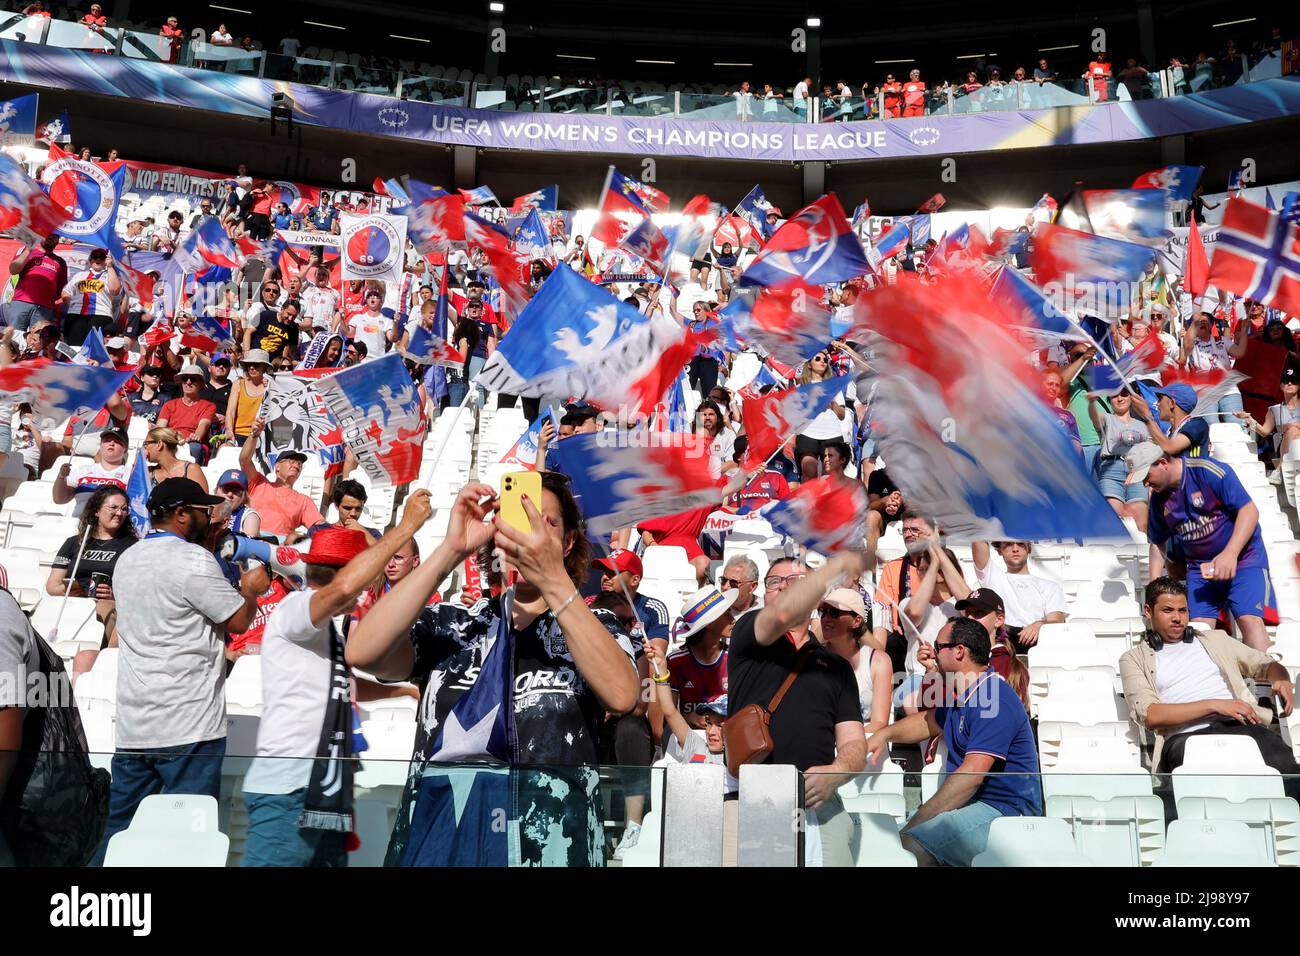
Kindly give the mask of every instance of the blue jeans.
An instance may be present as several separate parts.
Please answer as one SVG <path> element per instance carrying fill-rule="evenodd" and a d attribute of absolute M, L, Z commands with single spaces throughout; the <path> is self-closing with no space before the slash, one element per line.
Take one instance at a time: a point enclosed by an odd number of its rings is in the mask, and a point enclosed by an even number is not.
<path fill-rule="evenodd" d="M 225 737 L 214 740 L 144 751 L 117 750 L 112 760 L 111 770 L 112 778 L 109 813 L 103 840 L 90 865 L 102 866 L 110 838 L 128 827 L 138 807 L 145 797 L 157 794 L 209 795 L 219 800 L 221 771 L 226 748 Z"/>
<path fill-rule="evenodd" d="M 1099 478 L 1098 466 L 1098 461 L 1100 454 L 1101 444 L 1088 445 L 1086 444 L 1082 446 L 1082 452 L 1085 472 L 1095 481 Z"/>
<path fill-rule="evenodd" d="M 242 864 L 246 867 L 341 867 L 347 865 L 346 832 L 299 828 L 296 821 L 303 810 L 306 788 L 286 794 L 268 794 L 244 793 L 249 820 L 247 843 Z"/>
<path fill-rule="evenodd" d="M 3 321 L 0 325 L 8 325 L 13 327 L 16 332 L 24 333 L 35 323 L 41 321 L 51 321 L 55 318 L 54 311 L 45 307 L 32 303 L 20 301 L 11 301 L 3 305 Z"/>
<path fill-rule="evenodd" d="M 451 406 L 459 406 L 464 399 L 468 390 L 468 384 L 482 369 L 487 361 L 484 357 L 471 356 L 468 361 L 468 369 L 465 375 L 466 381 L 462 382 L 450 382 L 448 386 L 449 392 L 449 399 Z M 480 387 L 479 392 L 480 403 L 486 398 L 486 390 Z"/>

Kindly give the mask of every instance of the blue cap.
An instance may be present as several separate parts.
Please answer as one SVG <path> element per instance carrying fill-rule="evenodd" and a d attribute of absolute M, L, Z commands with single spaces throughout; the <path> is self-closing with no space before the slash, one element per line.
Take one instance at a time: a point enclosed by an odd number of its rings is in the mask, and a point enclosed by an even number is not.
<path fill-rule="evenodd" d="M 697 703 L 694 708 L 696 713 L 703 711 L 711 711 L 725 718 L 728 716 L 728 697 L 724 694 L 703 702 Z"/>
<path fill-rule="evenodd" d="M 1169 397 L 1177 406 L 1185 412 L 1190 412 L 1195 409 L 1198 402 L 1198 397 L 1194 388 L 1188 384 L 1179 382 L 1155 390 L 1155 395 Z"/>
<path fill-rule="evenodd" d="M 227 485 L 235 484 L 246 490 L 247 488 L 247 479 L 241 470 L 237 469 L 228 469 L 222 473 L 217 483 L 217 488 L 219 489 Z"/>

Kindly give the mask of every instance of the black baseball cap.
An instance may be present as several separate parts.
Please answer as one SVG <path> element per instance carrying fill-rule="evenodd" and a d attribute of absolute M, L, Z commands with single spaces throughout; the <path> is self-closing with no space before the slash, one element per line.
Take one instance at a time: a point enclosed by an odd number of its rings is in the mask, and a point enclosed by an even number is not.
<path fill-rule="evenodd" d="M 213 505 L 223 503 L 225 498 L 208 494 L 197 482 L 185 477 L 176 477 L 167 479 L 157 484 L 149 496 L 147 504 L 151 513 L 164 512 L 176 507 Z"/>
<path fill-rule="evenodd" d="M 307 460 L 307 456 L 304 452 L 296 450 L 286 450 L 277 454 L 277 461 L 282 460 L 296 460 L 305 463 Z"/>
<path fill-rule="evenodd" d="M 994 611 L 1005 614 L 1005 606 L 1002 598 L 990 588 L 984 587 L 972 590 L 967 597 L 956 602 L 955 609 L 960 612 L 970 609 L 976 611 L 981 615 Z"/>
<path fill-rule="evenodd" d="M 99 435 L 101 442 L 108 439 L 115 440 L 124 446 L 129 444 L 126 432 L 120 428 L 116 427 L 109 427 L 102 430 Z"/>
<path fill-rule="evenodd" d="M 1300 371 L 1293 367 L 1286 367 L 1283 371 L 1280 379 L 1281 383 L 1290 384 L 1300 383 Z"/>

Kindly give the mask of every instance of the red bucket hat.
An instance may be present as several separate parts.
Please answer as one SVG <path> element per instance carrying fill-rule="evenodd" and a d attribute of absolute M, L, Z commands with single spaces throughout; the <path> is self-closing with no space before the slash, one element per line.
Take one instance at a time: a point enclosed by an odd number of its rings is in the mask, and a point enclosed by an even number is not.
<path fill-rule="evenodd" d="M 370 546 L 370 537 L 362 530 L 331 527 L 317 532 L 312 536 L 310 550 L 302 556 L 306 563 L 337 567 L 342 567 Z"/>

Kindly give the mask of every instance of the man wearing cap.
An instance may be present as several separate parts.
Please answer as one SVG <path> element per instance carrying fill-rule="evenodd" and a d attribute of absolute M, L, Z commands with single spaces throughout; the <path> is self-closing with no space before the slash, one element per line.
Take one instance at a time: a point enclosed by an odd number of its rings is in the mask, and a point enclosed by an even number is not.
<path fill-rule="evenodd" d="M 856 679 L 848 662 L 810 637 L 812 614 L 830 587 L 845 579 L 855 583 L 865 567 L 866 553 L 845 551 L 832 556 L 814 572 L 796 559 L 782 558 L 772 563 L 765 580 L 765 606 L 742 617 L 732 629 L 728 651 L 729 708 L 734 715 L 752 703 L 767 708 L 791 672 L 798 672 L 770 721 L 769 728 L 774 747 L 764 763 L 794 765 L 803 776 L 804 806 L 809 812 L 808 823 L 818 825 L 824 865 L 852 865 L 853 824 L 837 794 L 838 787 L 865 767 L 866 747 Z"/>
<path fill-rule="evenodd" d="M 1232 613 L 1247 645 L 1265 651 L 1271 644 L 1264 625 L 1278 622 L 1275 592 L 1271 584 L 1268 558 L 1258 524 L 1259 510 L 1230 466 L 1208 457 L 1182 458 L 1146 441 L 1131 449 L 1126 459 L 1130 472 L 1127 482 L 1143 482 L 1151 494 L 1147 535 L 1154 549 L 1151 572 L 1154 578 L 1163 574 L 1165 560 L 1185 566 L 1189 608 L 1194 621 L 1212 625 L 1226 612 Z"/>
<path fill-rule="evenodd" d="M 1209 425 L 1204 417 L 1192 417 L 1191 412 L 1197 407 L 1198 397 L 1194 387 L 1185 383 L 1179 382 L 1154 390 L 1157 396 L 1159 417 L 1170 425 L 1170 433 L 1165 435 L 1157 422 L 1152 419 L 1147 402 L 1140 400 L 1132 401 L 1130 409 L 1131 415 L 1145 422 L 1152 441 L 1166 454 L 1190 457 L 1202 457 L 1209 452 Z"/>
<path fill-rule="evenodd" d="M 986 630 L 991 641 L 990 665 L 1003 679 L 1015 685 L 1018 678 L 1015 665 L 1016 655 L 1010 644 L 1010 639 L 1005 626 L 1005 606 L 1000 594 L 987 587 L 980 587 L 971 591 L 967 597 L 956 602 L 955 608 L 962 616 L 979 622 Z"/>
<path fill-rule="evenodd" d="M 111 485 L 125 489 L 128 478 L 127 458 L 128 454 L 128 437 L 122 429 L 108 426 L 99 433 L 99 450 L 93 459 L 77 458 L 75 462 L 70 460 L 64 462 L 51 488 L 52 499 L 55 504 L 63 504 L 75 500 L 73 516 L 78 518 L 86 503 L 97 489 L 105 485 Z"/>
<path fill-rule="evenodd" d="M 248 482 L 249 500 L 261 516 L 263 533 L 273 535 L 288 545 L 300 537 L 299 529 L 306 529 L 325 522 L 314 501 L 292 488 L 301 475 L 306 456 L 302 451 L 291 450 L 280 452 L 274 465 L 275 477 L 272 481 L 258 471 L 254 461 L 255 450 L 266 424 L 260 417 L 255 422 L 240 451 L 240 466 Z"/>
<path fill-rule="evenodd" d="M 734 624 L 729 612 L 738 594 L 734 589 L 723 592 L 712 586 L 707 586 L 690 595 L 683 604 L 681 615 L 676 624 L 676 635 L 686 645 L 667 656 L 672 688 L 679 698 L 681 711 L 688 721 L 693 721 L 695 708 L 698 703 L 726 694 L 728 689 L 727 655 L 722 642 Z"/>
<path fill-rule="evenodd" d="M 976 621 L 958 617 L 944 626 L 935 643 L 935 662 L 944 679 L 942 702 L 877 731 L 865 744 L 873 767 L 888 759 L 890 742 L 920 743 L 942 734 L 948 750 L 946 776 L 938 791 L 920 806 L 901 832 L 902 844 L 922 865 L 968 866 L 987 846 L 989 827 L 1001 816 L 1040 816 L 1043 811 L 1036 746 L 1028 715 L 1012 688 L 989 667 L 990 643 L 986 629 Z"/>
<path fill-rule="evenodd" d="M 206 381 L 203 371 L 198 365 L 186 364 L 177 376 L 182 390 L 181 396 L 165 403 L 160 410 L 156 423 L 158 427 L 171 427 L 181 434 L 182 438 L 187 441 L 192 458 L 201 465 L 207 464 L 209 450 L 206 441 L 211 426 L 216 417 L 216 405 L 199 397 Z"/>
<path fill-rule="evenodd" d="M 228 406 L 233 384 L 230 377 L 232 366 L 231 359 L 224 354 L 213 359 L 208 366 L 209 381 L 199 394 L 201 399 L 212 403 L 216 411 L 215 427 L 218 433 L 229 434 L 226 428 L 225 413 Z"/>
<path fill-rule="evenodd" d="M 345 866 L 353 803 L 350 772 L 332 759 L 351 757 L 352 703 L 341 638 L 332 623 L 334 616 L 351 612 L 361 594 L 432 514 L 428 490 L 414 492 L 399 523 L 375 544 L 362 530 L 332 527 L 316 532 L 304 557 L 306 588 L 286 596 L 271 614 L 262 640 L 263 711 L 258 730 L 257 755 L 242 786 L 249 815 L 248 843 L 244 857 L 244 866 Z"/>
<path fill-rule="evenodd" d="M 201 794 L 218 798 L 226 736 L 224 632 L 242 632 L 253 622 L 259 596 L 270 584 L 264 567 L 242 573 L 238 591 L 229 584 L 212 552 L 199 544 L 209 537 L 211 509 L 225 500 L 209 494 L 188 478 L 168 478 L 155 486 L 147 501 L 153 532 L 120 556 L 113 571 L 112 589 L 117 601 L 119 639 L 116 734 L 117 752 L 113 758 L 109 818 L 95 864 L 101 864 L 111 836 L 127 827 L 144 797 L 159 793 Z"/>
<path fill-rule="evenodd" d="M 1064 623 L 1068 609 L 1064 592 L 1058 582 L 1029 573 L 1028 562 L 1033 545 L 1026 541 L 1002 541 L 993 543 L 1002 561 L 1002 566 L 992 560 L 989 542 L 973 542 L 971 548 L 978 583 L 992 587 L 1009 602 L 1005 610 L 1007 632 L 1022 653 L 1038 642 L 1039 631 L 1044 624 Z"/>
<path fill-rule="evenodd" d="M 608 557 L 592 560 L 592 567 L 601 570 L 601 591 L 630 596 L 639 624 L 632 627 L 629 632 L 635 650 L 639 653 L 646 639 L 656 641 L 661 650 L 666 652 L 670 635 L 670 615 L 662 601 L 639 594 L 638 590 L 643 574 L 643 566 L 641 560 L 633 551 L 625 549 L 615 549 Z"/>
<path fill-rule="evenodd" d="M 217 491 L 229 502 L 231 510 L 229 514 L 227 529 L 232 533 L 256 539 L 261 533 L 261 516 L 248 504 L 248 489 L 247 480 L 240 469 L 228 469 L 221 474 L 217 483 Z"/>
<path fill-rule="evenodd" d="M 62 332 L 63 339 L 70 346 L 81 348 L 92 328 L 98 328 L 103 332 L 112 326 L 116 312 L 116 301 L 123 291 L 120 279 L 107 251 L 97 247 L 88 254 L 85 269 L 73 276 L 64 290 L 66 309 Z"/>

